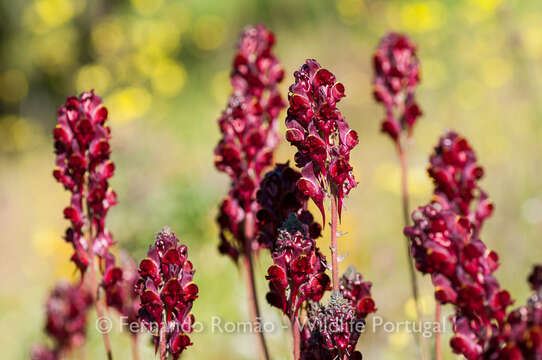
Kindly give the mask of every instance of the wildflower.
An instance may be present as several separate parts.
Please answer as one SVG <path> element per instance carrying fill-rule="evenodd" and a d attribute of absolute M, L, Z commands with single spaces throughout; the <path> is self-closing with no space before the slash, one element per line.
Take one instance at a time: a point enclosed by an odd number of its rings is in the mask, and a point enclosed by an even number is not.
<path fill-rule="evenodd" d="M 498 268 L 498 255 L 487 248 L 474 232 L 468 218 L 459 216 L 454 210 L 440 208 L 438 204 L 421 207 L 412 214 L 413 225 L 405 229 L 405 235 L 410 239 L 412 246 L 411 251 L 418 270 L 425 274 L 430 274 L 435 288 L 435 297 L 442 304 L 450 303 L 454 305 L 456 312 L 453 318 L 455 336 L 451 340 L 452 347 L 456 353 L 462 354 L 469 359 L 478 359 L 489 342 L 490 336 L 504 321 L 507 307 L 513 303 L 508 292 L 502 289 L 492 273 Z"/>
<path fill-rule="evenodd" d="M 89 257 L 96 255 L 103 258 L 113 242 L 112 237 L 105 225 L 105 218 L 110 207 L 116 204 L 116 193 L 108 186 L 108 181 L 113 175 L 115 166 L 110 159 L 110 128 L 105 124 L 108 114 L 107 109 L 103 106 L 100 98 L 92 91 L 83 93 L 78 97 L 69 97 L 64 105 L 58 109 L 58 122 L 54 131 L 56 162 L 56 166 L 53 175 L 71 194 L 71 204 L 64 209 L 64 215 L 71 223 L 71 227 L 67 229 L 65 239 L 72 244 L 74 251 L 72 260 L 83 274 L 90 262 Z M 92 249 L 83 234 L 83 226 L 87 226 L 92 237 Z"/>
<path fill-rule="evenodd" d="M 122 252 L 121 261 L 121 266 L 116 265 L 114 256 L 108 253 L 105 258 L 105 269 L 102 281 L 102 286 L 105 291 L 105 301 L 108 306 L 117 310 L 121 315 L 126 317 L 126 323 L 131 324 L 136 323 L 140 304 L 139 296 L 135 289 L 139 276 L 137 267 L 135 261 L 126 254 Z"/>
<path fill-rule="evenodd" d="M 374 77 L 373 83 L 374 87 L 373 93 L 377 102 L 382 103 L 385 108 L 385 117 L 381 127 L 382 131 L 390 136 L 395 143 L 399 144 L 401 133 L 406 132 L 409 137 L 417 120 L 422 115 L 422 111 L 416 101 L 414 89 L 420 80 L 419 64 L 416 53 L 416 47 L 405 35 L 390 33 L 382 39 L 373 57 Z"/>
<path fill-rule="evenodd" d="M 92 304 L 92 297 L 85 289 L 79 285 L 72 285 L 66 282 L 59 282 L 54 288 L 48 298 L 45 305 L 46 313 L 46 323 L 45 330 L 48 336 L 53 340 L 54 344 L 52 348 L 39 344 L 34 345 L 31 352 L 31 360 L 54 360 L 59 359 L 61 354 L 66 354 L 75 348 L 79 347 L 85 342 L 86 338 L 87 315 L 89 309 Z"/>
<path fill-rule="evenodd" d="M 352 306 L 352 302 L 346 299 L 339 292 L 333 292 L 329 303 L 325 306 L 315 304 L 313 309 L 309 310 L 309 320 L 312 330 L 309 336 L 305 335 L 302 344 L 302 354 L 301 359 L 307 360 L 328 359 L 337 359 L 360 360 L 362 357 L 360 352 L 355 350 L 356 345 L 365 325 L 364 320 L 358 317 L 356 311 Z"/>
<path fill-rule="evenodd" d="M 188 258 L 187 247 L 179 243 L 179 240 L 171 230 L 166 227 L 156 235 L 154 244 L 150 247 L 146 258 L 139 263 L 139 279 L 136 285 L 136 290 L 140 297 L 139 320 L 151 330 L 157 325 L 160 330 L 165 329 L 166 335 L 166 349 L 172 355 L 174 359 L 178 359 L 183 350 L 192 344 L 187 334 L 191 333 L 193 329 L 194 317 L 190 312 L 194 301 L 198 296 L 198 286 L 192 282 L 195 270 Z M 159 346 L 159 339 L 155 333 L 155 345 Z"/>
<path fill-rule="evenodd" d="M 298 150 L 295 156 L 296 166 L 302 169 L 302 178 L 298 180 L 298 188 L 313 200 L 320 210 L 325 221 L 323 202 L 326 193 L 333 195 L 337 204 L 340 218 L 344 198 L 357 184 L 352 173 L 352 167 L 350 163 L 350 152 L 358 143 L 357 133 L 349 127 L 336 105 L 345 96 L 343 84 L 337 82 L 334 75 L 326 69 L 321 67 L 317 60 L 306 60 L 299 70 L 294 73 L 295 83 L 290 88 L 288 114 L 286 120 L 287 131 L 286 138 Z"/>
<path fill-rule="evenodd" d="M 476 156 L 468 141 L 453 131 L 449 131 L 442 137 L 430 158 L 430 166 L 428 170 L 429 175 L 433 180 L 435 186 L 434 201 L 438 203 L 445 209 L 452 209 L 460 215 L 467 217 L 475 227 L 476 231 L 480 230 L 485 219 L 491 215 L 494 206 L 488 199 L 487 193 L 478 185 L 478 181 L 484 176 L 484 169 L 478 165 Z"/>
<path fill-rule="evenodd" d="M 361 320 L 364 320 L 368 314 L 376 312 L 375 302 L 372 297 L 371 292 L 372 282 L 363 281 L 363 276 L 352 266 L 350 266 L 340 280 L 340 293 L 342 294 L 343 298 L 351 302 L 351 305 L 356 312 L 356 317 Z"/>
<path fill-rule="evenodd" d="M 274 264 L 269 267 L 266 278 L 269 282 L 269 291 L 266 298 L 270 304 L 282 310 L 284 314 L 292 320 L 297 320 L 299 309 L 306 300 L 319 301 L 322 297 L 325 291 L 329 289 L 330 279 L 325 273 L 326 265 L 325 258 L 316 247 L 315 241 L 304 232 L 299 222 L 295 217 L 291 217 L 288 224 L 280 230 L 272 255 Z"/>
<path fill-rule="evenodd" d="M 510 359 L 514 360 L 518 359 L 542 359 L 542 265 L 536 265 L 528 279 L 534 293 L 528 301 L 526 306 L 522 306 L 510 312 L 507 317 L 505 325 L 501 327 L 499 332 L 494 333 L 489 350 L 487 350 L 483 358 L 493 360 Z"/>
<path fill-rule="evenodd" d="M 232 183 L 230 191 L 220 207 L 220 212 L 217 220 L 220 227 L 220 252 L 229 256 L 236 261 L 238 257 L 259 248 L 255 237 L 256 231 L 254 221 L 258 206 L 256 202 L 256 193 L 264 170 L 272 164 L 274 152 L 278 143 L 277 117 L 284 104 L 277 87 L 284 75 L 278 60 L 272 52 L 272 48 L 275 42 L 274 35 L 262 26 L 247 27 L 241 36 L 234 62 L 231 78 L 233 92 L 224 111 L 218 121 L 222 137 L 215 149 L 215 164 L 218 170 L 224 172 L 230 176 Z"/>

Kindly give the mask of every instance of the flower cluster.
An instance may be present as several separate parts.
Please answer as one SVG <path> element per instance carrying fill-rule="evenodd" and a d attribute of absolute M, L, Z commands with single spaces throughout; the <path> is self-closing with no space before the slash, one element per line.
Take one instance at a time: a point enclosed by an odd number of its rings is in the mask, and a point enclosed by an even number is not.
<path fill-rule="evenodd" d="M 82 273 L 86 270 L 90 260 L 90 255 L 104 257 L 113 241 L 105 225 L 105 218 L 110 207 L 116 204 L 116 193 L 108 186 L 108 179 L 113 176 L 114 166 L 110 159 L 110 128 L 105 124 L 108 114 L 107 110 L 102 104 L 101 99 L 92 92 L 83 92 L 79 97 L 69 97 L 64 105 L 58 109 L 58 122 L 54 132 L 56 160 L 56 167 L 53 173 L 54 177 L 71 193 L 71 205 L 64 209 L 64 215 L 71 223 L 71 227 L 66 230 L 66 240 L 73 245 L 74 251 L 72 259 Z M 87 226 L 92 237 L 92 249 L 83 234 L 83 226 Z"/>
<path fill-rule="evenodd" d="M 102 286 L 105 291 L 105 299 L 107 306 L 114 308 L 122 315 L 126 317 L 126 323 L 131 324 L 137 322 L 138 311 L 140 306 L 139 294 L 136 292 L 135 287 L 139 279 L 138 269 L 135 261 L 126 254 L 122 252 L 121 261 L 121 266 L 116 266 L 113 254 L 107 254 L 105 258 L 105 269 L 102 281 Z"/>
<path fill-rule="evenodd" d="M 330 303 L 326 306 L 314 303 L 308 313 L 308 325 L 302 330 L 301 355 L 302 360 L 347 359 L 361 359 L 361 353 L 355 350 L 357 342 L 365 324 L 365 320 L 368 314 L 376 312 L 375 303 L 371 295 L 371 283 L 364 281 L 362 275 L 351 266 L 341 278 L 339 292 L 332 293 Z"/>
<path fill-rule="evenodd" d="M 513 303 L 508 292 L 501 289 L 493 274 L 498 267 L 498 257 L 496 253 L 489 250 L 475 234 L 468 218 L 459 216 L 455 211 L 442 208 L 437 204 L 418 208 L 412 216 L 415 225 L 405 228 L 405 235 L 411 240 L 411 252 L 418 270 L 425 274 L 430 274 L 435 288 L 435 298 L 443 304 L 450 303 L 455 305 L 456 312 L 453 318 L 455 336 L 451 339 L 451 345 L 455 352 L 462 354 L 469 359 L 478 359 L 486 347 L 491 335 L 503 323 L 507 306 Z"/>
<path fill-rule="evenodd" d="M 304 194 L 310 196 L 320 210 L 325 221 L 323 202 L 326 193 L 330 193 L 336 198 L 338 210 L 340 216 L 344 198 L 357 184 L 354 178 L 350 161 L 350 151 L 358 144 L 358 134 L 350 128 L 337 107 L 337 103 L 345 96 L 344 87 L 331 72 L 324 68 L 315 60 L 306 60 L 299 70 L 294 73 L 295 83 L 290 88 L 288 114 L 286 120 L 287 131 L 286 138 L 297 150 L 295 157 L 296 165 L 302 169 L 302 177 L 298 182 L 298 186 Z"/>
<path fill-rule="evenodd" d="M 74 285 L 64 282 L 60 282 L 54 288 L 46 302 L 46 323 L 45 330 L 48 336 L 54 340 L 55 345 L 52 350 L 47 347 L 42 345 L 37 345 L 32 349 L 31 358 L 34 360 L 47 360 L 58 359 L 62 354 L 66 354 L 71 350 L 80 346 L 85 342 L 86 336 L 87 315 L 88 311 L 92 304 L 92 296 L 80 285 Z"/>
<path fill-rule="evenodd" d="M 330 287 L 330 278 L 325 274 L 326 266 L 325 258 L 316 247 L 315 241 L 308 236 L 302 225 L 293 215 L 279 232 L 275 247 L 272 252 L 273 265 L 269 268 L 266 278 L 269 282 L 269 291 L 266 298 L 270 304 L 282 310 L 292 321 L 297 319 L 299 310 L 305 301 L 310 300 L 318 302 Z"/>
<path fill-rule="evenodd" d="M 136 290 L 140 297 L 141 305 L 139 311 L 139 320 L 152 331 L 157 325 L 161 331 L 165 326 L 167 350 L 174 359 L 178 359 L 183 350 L 192 344 L 187 334 L 192 332 L 192 326 L 195 317 L 190 313 L 194 301 L 198 296 L 198 286 L 192 282 L 195 270 L 188 258 L 187 247 L 179 243 L 179 240 L 171 230 L 166 227 L 156 236 L 154 245 L 150 247 L 147 256 L 139 265 L 139 278 L 136 285 Z M 155 343 L 158 347 L 159 337 L 155 334 Z"/>
<path fill-rule="evenodd" d="M 304 330 L 301 352 L 301 359 L 305 360 L 336 359 L 361 360 L 362 356 L 360 352 L 355 350 L 357 343 L 365 324 L 364 320 L 358 317 L 356 311 L 352 306 L 352 302 L 346 299 L 339 293 L 333 293 L 329 302 L 326 306 L 315 304 L 313 309 L 309 309 L 309 320 L 310 324 L 307 329 L 311 328 L 313 331 Z"/>
<path fill-rule="evenodd" d="M 487 193 L 479 187 L 478 182 L 484 175 L 484 169 L 478 165 L 476 156 L 466 139 L 451 130 L 441 138 L 430 158 L 430 166 L 427 171 L 435 184 L 434 201 L 438 203 L 445 209 L 451 209 L 460 215 L 467 217 L 474 226 L 476 231 L 480 230 L 485 219 L 490 216 L 493 210 L 493 205 L 488 199 Z M 471 205 L 475 202 L 474 210 Z"/>
<path fill-rule="evenodd" d="M 274 249 L 279 229 L 292 213 L 295 215 L 299 221 L 307 227 L 309 238 L 316 239 L 321 236 L 321 225 L 314 221 L 313 215 L 306 209 L 307 205 L 308 197 L 301 192 L 297 186 L 297 181 L 301 178 L 301 174 L 297 171 L 291 168 L 287 162 L 283 164 L 277 164 L 273 170 L 266 173 L 260 184 L 260 187 L 257 193 L 257 199 L 260 209 L 257 214 L 257 223 L 259 231 L 258 237 L 258 241 L 263 248 Z"/>
<path fill-rule="evenodd" d="M 284 105 L 277 86 L 283 78 L 284 73 L 277 59 L 271 51 L 275 41 L 273 34 L 262 26 L 246 28 L 242 35 L 235 58 L 231 78 L 233 92 L 229 99 L 226 109 L 218 121 L 219 127 L 223 137 L 215 148 L 215 164 L 217 169 L 228 174 L 233 182 L 228 195 L 221 205 L 218 221 L 221 230 L 220 234 L 221 242 L 219 250 L 237 260 L 239 255 L 259 247 L 255 238 L 254 219 L 257 211 L 256 194 L 263 171 L 272 164 L 274 151 L 279 141 L 277 130 L 277 117 Z M 250 239 L 246 236 L 249 231 Z"/>
<path fill-rule="evenodd" d="M 382 124 L 382 131 L 391 137 L 395 143 L 399 144 L 401 135 L 405 130 L 409 137 L 417 120 L 422 115 L 422 111 L 416 101 L 414 89 L 420 80 L 419 63 L 416 54 L 416 47 L 405 35 L 390 33 L 382 39 L 373 57 L 374 77 L 374 96 L 377 102 L 382 103 L 385 108 L 385 118 Z"/>
<path fill-rule="evenodd" d="M 505 325 L 493 336 L 489 350 L 485 353 L 484 358 L 491 360 L 518 360 L 523 359 L 536 360 L 542 358 L 542 265 L 536 265 L 532 273 L 529 278 L 529 282 L 534 293 L 528 301 L 527 305 L 510 312 L 507 317 Z"/>

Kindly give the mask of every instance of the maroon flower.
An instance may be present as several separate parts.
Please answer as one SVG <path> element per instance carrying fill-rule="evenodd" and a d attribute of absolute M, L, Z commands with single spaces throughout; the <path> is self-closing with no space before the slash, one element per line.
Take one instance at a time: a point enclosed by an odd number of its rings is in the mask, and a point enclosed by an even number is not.
<path fill-rule="evenodd" d="M 425 274 L 430 274 L 435 288 L 435 298 L 443 304 L 449 303 L 454 304 L 456 313 L 453 318 L 455 336 L 451 340 L 452 347 L 456 353 L 462 354 L 469 359 L 478 359 L 488 345 L 491 336 L 503 323 L 507 307 L 513 303 L 508 292 L 502 289 L 492 273 L 498 268 L 498 257 L 496 253 L 489 250 L 473 231 L 469 218 L 459 216 L 456 212 L 450 209 L 443 209 L 437 204 L 418 208 L 412 216 L 415 225 L 405 228 L 405 235 L 411 240 L 411 252 L 418 270 Z"/>
<path fill-rule="evenodd" d="M 356 312 L 356 317 L 360 320 L 364 320 L 367 316 L 369 314 L 376 312 L 377 308 L 375 307 L 375 303 L 372 297 L 371 292 L 372 282 L 363 281 L 363 276 L 352 266 L 350 266 L 340 280 L 340 287 L 339 289 L 343 297 L 351 302 L 351 305 Z"/>
<path fill-rule="evenodd" d="M 373 57 L 374 77 L 374 96 L 377 102 L 382 103 L 385 108 L 385 118 L 382 124 L 382 131 L 390 136 L 395 143 L 399 144 L 401 135 L 405 131 L 409 137 L 417 120 L 422 114 L 421 110 L 415 99 L 415 88 L 420 80 L 419 62 L 416 55 L 416 47 L 405 35 L 390 33 L 382 39 Z"/>
<path fill-rule="evenodd" d="M 237 54 L 234 61 L 231 79 L 233 90 L 226 109 L 218 121 L 222 137 L 215 150 L 215 164 L 218 170 L 227 173 L 232 181 L 231 189 L 221 206 L 218 218 L 221 242 L 219 248 L 220 252 L 228 255 L 235 260 L 247 251 L 251 251 L 259 247 L 254 235 L 257 234 L 254 223 L 258 205 L 256 201 L 256 195 L 263 171 L 272 164 L 274 152 L 279 140 L 277 132 L 277 117 L 284 104 L 277 87 L 283 76 L 283 71 L 277 59 L 271 51 L 275 41 L 273 34 L 261 25 L 246 28 L 241 36 Z M 251 238 L 246 237 L 248 231 Z"/>
<path fill-rule="evenodd" d="M 309 310 L 309 323 L 304 332 L 301 349 L 301 359 L 305 360 L 336 359 L 361 360 L 362 356 L 360 352 L 355 350 L 360 335 L 364 328 L 365 324 L 364 320 L 358 317 L 357 311 L 354 309 L 350 300 L 346 299 L 339 293 L 333 293 L 328 305 L 324 306 L 315 303 L 313 308 Z"/>
<path fill-rule="evenodd" d="M 47 334 L 54 342 L 54 346 L 50 348 L 40 344 L 35 345 L 32 349 L 31 354 L 31 360 L 54 360 L 59 359 L 61 354 L 69 353 L 73 349 L 81 346 L 86 341 L 86 330 L 88 310 L 92 304 L 92 298 L 85 288 L 80 285 L 71 285 L 66 282 L 59 282 L 52 291 L 46 302 L 46 323 L 45 330 Z"/>
<path fill-rule="evenodd" d="M 261 246 L 270 249 L 275 248 L 275 241 L 278 236 L 279 229 L 288 218 L 293 213 L 301 223 L 306 226 L 310 237 L 315 239 L 321 236 L 321 225 L 314 221 L 312 214 L 306 210 L 308 197 L 301 192 L 296 185 L 301 176 L 299 172 L 291 168 L 288 163 L 276 165 L 275 169 L 266 173 L 260 184 L 260 187 L 257 193 L 257 199 L 260 209 L 257 214 L 257 223 L 259 231 L 258 240 Z"/>
<path fill-rule="evenodd" d="M 136 290 L 140 297 L 141 305 L 139 309 L 139 320 L 151 330 L 165 327 L 167 349 L 174 359 L 178 359 L 183 350 L 192 344 L 187 334 L 191 333 L 195 317 L 190 313 L 194 301 L 198 296 L 198 286 L 192 282 L 195 270 L 188 258 L 187 247 L 179 243 L 178 239 L 170 229 L 166 227 L 156 236 L 154 245 L 150 247 L 146 258 L 139 263 L 139 279 L 136 285 Z M 156 333 L 155 338 L 155 343 L 157 347 L 159 339 Z"/>
<path fill-rule="evenodd" d="M 316 247 L 315 241 L 309 237 L 298 220 L 293 215 L 279 232 L 272 254 L 274 264 L 269 267 L 266 278 L 269 282 L 269 291 L 266 298 L 270 304 L 282 310 L 285 315 L 291 320 L 298 319 L 299 309 L 306 300 L 319 301 L 326 290 L 330 288 L 330 278 L 325 274 L 326 266 L 325 258 Z"/>
<path fill-rule="evenodd" d="M 295 83 L 290 88 L 288 114 L 286 120 L 287 131 L 286 138 L 298 150 L 295 156 L 296 165 L 302 169 L 302 177 L 297 183 L 300 190 L 314 201 L 320 210 L 325 221 L 323 202 L 326 193 L 332 194 L 337 200 L 339 218 L 344 198 L 357 184 L 352 173 L 352 167 L 350 163 L 350 152 L 358 143 L 357 133 L 351 129 L 336 106 L 339 101 L 344 97 L 344 86 L 336 80 L 334 75 L 326 69 L 322 68 L 316 60 L 306 60 L 299 70 L 294 73 Z"/>
<path fill-rule="evenodd" d="M 541 285 L 542 273 L 542 266 L 537 264 L 534 268 L 529 280 L 534 293 L 528 301 L 527 305 L 510 312 L 507 317 L 505 325 L 501 327 L 499 332 L 494 333 L 491 343 L 491 346 L 484 355 L 484 359 L 495 360 L 537 360 L 542 358 L 542 289 Z"/>
<path fill-rule="evenodd" d="M 103 106 L 100 98 L 92 91 L 83 93 L 78 97 L 69 97 L 65 105 L 58 108 L 58 122 L 54 132 L 56 160 L 56 167 L 52 174 L 71 194 L 71 205 L 64 209 L 64 215 L 71 223 L 71 227 L 67 229 L 65 239 L 72 244 L 74 251 L 72 259 L 82 273 L 85 271 L 93 254 L 104 257 L 113 241 L 112 237 L 105 226 L 105 218 L 110 207 L 116 204 L 116 193 L 109 188 L 108 181 L 113 175 L 115 166 L 110 160 L 110 128 L 105 124 L 108 114 L 107 109 Z M 87 226 L 93 238 L 93 249 L 89 249 L 89 245 L 83 235 L 83 226 Z"/>
<path fill-rule="evenodd" d="M 121 315 L 126 317 L 125 323 L 132 324 L 137 322 L 138 312 L 140 305 L 139 295 L 136 291 L 135 287 L 139 279 L 138 269 L 134 260 L 125 253 L 121 253 L 121 266 L 116 266 L 113 254 L 107 254 L 105 260 L 105 269 L 102 281 L 102 286 L 105 291 L 105 299 L 107 306 L 115 308 Z"/>
<path fill-rule="evenodd" d="M 445 209 L 451 209 L 460 215 L 467 217 L 474 226 L 476 232 L 479 232 L 485 219 L 490 216 L 493 210 L 493 205 L 488 199 L 487 193 L 479 187 L 478 182 L 484 175 L 484 169 L 478 165 L 476 155 L 467 141 L 455 132 L 451 131 L 440 138 L 439 142 L 430 158 L 430 166 L 427 170 L 435 185 L 434 202 L 438 203 Z"/>

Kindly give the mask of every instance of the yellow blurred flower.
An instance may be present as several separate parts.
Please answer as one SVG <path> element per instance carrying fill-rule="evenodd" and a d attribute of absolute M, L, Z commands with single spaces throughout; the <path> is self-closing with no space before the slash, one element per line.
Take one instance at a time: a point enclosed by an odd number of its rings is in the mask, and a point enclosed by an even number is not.
<path fill-rule="evenodd" d="M 71 26 L 66 26 L 51 32 L 47 36 L 34 38 L 31 47 L 34 52 L 34 60 L 47 72 L 51 74 L 56 74 L 62 71 L 65 71 L 67 67 L 73 64 L 77 60 L 75 48 L 77 50 L 76 42 L 78 35 L 76 30 Z"/>
<path fill-rule="evenodd" d="M 75 15 L 83 10 L 85 6 L 85 0 L 35 0 L 30 5 L 25 8 L 23 16 L 23 21 L 26 27 L 32 31 L 38 33 L 42 33 L 54 28 L 56 28 L 70 21 Z"/>
<path fill-rule="evenodd" d="M 400 178 L 401 174 L 399 165 L 394 163 L 382 163 L 376 167 L 373 178 L 373 182 L 377 188 L 395 194 L 399 194 L 400 190 Z M 408 173 L 408 187 L 410 195 L 417 195 L 430 194 L 431 183 L 427 176 L 425 168 L 421 167 L 410 167 Z"/>
<path fill-rule="evenodd" d="M 35 252 L 42 258 L 46 260 L 53 266 L 54 275 L 58 277 L 73 278 L 76 273 L 74 264 L 69 260 L 73 253 L 72 246 L 63 239 L 63 230 L 59 229 L 45 228 L 39 228 L 34 234 L 32 240 L 32 244 Z"/>
<path fill-rule="evenodd" d="M 0 98 L 7 102 L 17 102 L 23 99 L 27 95 L 28 89 L 28 84 L 27 79 L 24 73 L 18 70 L 12 69 L 4 72 L 0 74 Z"/>
<path fill-rule="evenodd" d="M 390 334 L 389 333 L 388 339 L 390 346 L 391 346 L 395 348 L 402 349 L 408 345 L 411 340 L 411 336 L 408 332 L 404 331 L 395 331 Z"/>
<path fill-rule="evenodd" d="M 104 66 L 98 65 L 87 65 L 80 68 L 76 76 L 76 87 L 79 92 L 88 91 L 94 89 L 97 94 L 103 94 L 108 88 L 110 83 L 111 77 L 110 73 Z"/>
<path fill-rule="evenodd" d="M 153 90 L 160 94 L 168 97 L 172 97 L 178 94 L 184 86 L 186 79 L 186 72 L 183 66 L 168 59 L 159 63 L 153 71 L 151 79 L 151 83 Z"/>
<path fill-rule="evenodd" d="M 415 32 L 424 32 L 436 29 L 442 26 L 445 20 L 445 12 L 444 5 L 436 1 L 416 1 L 404 5 L 401 10 L 401 19 L 403 24 L 407 30 Z"/>
<path fill-rule="evenodd" d="M 224 20 L 217 16 L 209 15 L 207 16 L 203 16 L 197 19 L 193 29 L 193 39 L 195 43 L 200 49 L 207 50 L 213 50 L 219 47 L 223 43 L 226 32 L 226 28 Z"/>
<path fill-rule="evenodd" d="M 134 118 L 142 116 L 148 111 L 152 100 L 151 94 L 145 89 L 141 87 L 128 87 L 117 90 L 109 96 L 105 102 L 109 108 L 111 121 L 115 124 L 123 124 L 132 121 Z"/>

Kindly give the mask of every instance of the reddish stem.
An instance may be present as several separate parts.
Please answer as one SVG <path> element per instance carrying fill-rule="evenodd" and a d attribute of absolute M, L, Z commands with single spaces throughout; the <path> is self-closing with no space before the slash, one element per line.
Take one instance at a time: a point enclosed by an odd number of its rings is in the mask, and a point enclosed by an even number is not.
<path fill-rule="evenodd" d="M 336 198 L 334 195 L 331 199 L 331 248 L 332 270 L 332 282 L 334 292 L 339 290 L 338 263 L 338 255 L 337 234 L 338 218 Z"/>
<path fill-rule="evenodd" d="M 442 329 L 440 328 L 441 322 L 441 303 L 437 301 L 436 303 L 435 316 L 435 321 L 438 326 L 437 327 L 438 330 L 436 334 L 435 341 L 435 359 L 438 360 L 442 360 L 441 336 L 441 331 Z"/>
<path fill-rule="evenodd" d="M 291 324 L 293 340 L 293 352 L 294 360 L 299 360 L 300 358 L 300 333 L 299 324 L 295 316 L 292 316 L 290 320 L 291 320 Z"/>
<path fill-rule="evenodd" d="M 248 212 L 245 220 L 245 249 L 244 264 L 247 277 L 247 283 L 251 321 L 253 325 L 256 325 L 256 328 L 261 329 L 260 322 L 261 318 L 255 282 L 254 269 L 252 254 L 252 241 L 255 235 L 255 229 L 254 220 L 251 212 Z M 256 334 L 258 341 L 258 347 L 260 359 L 269 360 L 269 355 L 263 331 L 257 331 Z"/>
<path fill-rule="evenodd" d="M 164 323 L 161 328 L 160 330 L 159 339 L 159 348 L 160 360 L 165 360 L 167 359 L 166 348 L 166 323 Z"/>
<path fill-rule="evenodd" d="M 91 292 L 93 300 L 97 313 L 98 319 L 104 319 L 104 312 L 99 297 L 99 293 L 100 289 L 97 283 L 96 278 L 96 273 L 98 270 L 96 266 L 96 260 L 93 252 L 93 248 L 94 238 L 92 232 L 92 217 L 90 208 L 87 202 L 88 231 L 86 234 L 87 236 L 87 241 L 89 245 L 88 253 L 90 265 L 90 269 L 89 269 Z M 112 360 L 113 358 L 111 347 L 111 345 L 107 331 L 102 331 L 102 334 L 108 360 Z"/>
<path fill-rule="evenodd" d="M 409 226 L 410 218 L 408 184 L 408 174 L 407 155 L 399 141 L 397 144 L 397 150 L 400 162 L 401 170 L 401 195 L 403 218 L 405 227 Z M 415 305 L 417 321 L 421 323 L 422 319 L 422 315 L 419 297 L 419 293 L 417 279 L 413 261 L 410 251 L 410 246 L 409 239 L 405 236 L 409 273 L 412 293 Z M 424 338 L 421 336 L 416 337 L 418 345 L 421 347 L 421 359 L 428 359 Z"/>
<path fill-rule="evenodd" d="M 134 360 L 138 360 L 140 359 L 139 348 L 139 338 L 137 334 L 135 334 L 131 336 L 132 352 L 132 359 Z"/>

